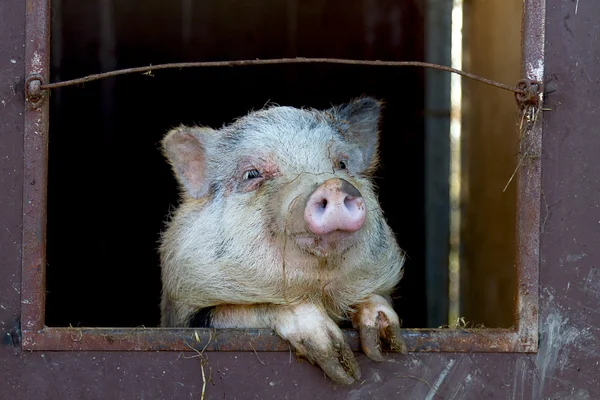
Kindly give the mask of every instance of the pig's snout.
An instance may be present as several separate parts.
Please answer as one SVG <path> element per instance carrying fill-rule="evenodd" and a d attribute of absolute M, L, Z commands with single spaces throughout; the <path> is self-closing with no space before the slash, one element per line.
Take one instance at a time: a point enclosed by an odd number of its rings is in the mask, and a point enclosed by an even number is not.
<path fill-rule="evenodd" d="M 365 202 L 361 194 L 356 187 L 345 180 L 337 178 L 333 178 L 326 181 L 317 188 L 308 199 L 304 213 L 304 217 L 308 230 L 317 235 L 323 235 L 335 231 L 355 232 L 361 228 L 365 220 L 366 214 Z"/>

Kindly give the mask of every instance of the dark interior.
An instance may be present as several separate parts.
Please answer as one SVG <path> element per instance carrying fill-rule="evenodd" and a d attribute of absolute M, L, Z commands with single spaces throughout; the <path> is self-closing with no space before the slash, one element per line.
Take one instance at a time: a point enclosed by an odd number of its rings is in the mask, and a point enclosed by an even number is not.
<path fill-rule="evenodd" d="M 424 210 L 423 69 L 412 68 L 366 67 L 322 64 L 208 68 L 156 71 L 149 74 L 132 74 L 52 91 L 50 120 L 46 324 L 50 326 L 158 326 L 161 276 L 156 244 L 168 212 L 179 202 L 175 181 L 159 150 L 159 141 L 168 129 L 180 124 L 199 124 L 217 128 L 269 102 L 285 105 L 326 108 L 364 94 L 385 100 L 382 129 L 382 167 L 377 175 L 381 204 L 402 248 L 409 254 L 404 277 L 395 295 L 396 308 L 406 327 L 425 327 L 426 315 L 424 271 Z M 291 57 L 327 57 L 392 60 L 423 60 L 423 11 L 418 0 L 368 2 L 323 1 L 205 1 L 200 3 L 129 0 L 116 2 L 108 11 L 102 1 L 62 0 L 53 4 L 52 81 L 71 79 L 107 70 L 171 62 Z"/>

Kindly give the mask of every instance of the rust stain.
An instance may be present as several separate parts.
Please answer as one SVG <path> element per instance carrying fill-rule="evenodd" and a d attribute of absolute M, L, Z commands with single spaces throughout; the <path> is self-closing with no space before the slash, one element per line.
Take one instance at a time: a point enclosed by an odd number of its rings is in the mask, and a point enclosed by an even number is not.
<path fill-rule="evenodd" d="M 290 345 L 270 330 L 252 329 L 222 329 L 218 330 L 209 328 L 181 329 L 149 328 L 47 328 L 37 331 L 28 330 L 23 333 L 23 348 L 27 350 L 108 351 L 120 350 L 125 351 L 194 351 L 192 349 L 210 351 L 238 351 L 251 352 L 258 349 L 269 352 L 290 351 Z M 409 329 L 402 332 L 409 351 L 430 352 L 528 352 L 532 351 L 528 341 L 524 342 L 516 330 L 502 329 Z M 360 351 L 360 340 L 357 330 L 345 330 L 344 333 L 352 351 Z"/>

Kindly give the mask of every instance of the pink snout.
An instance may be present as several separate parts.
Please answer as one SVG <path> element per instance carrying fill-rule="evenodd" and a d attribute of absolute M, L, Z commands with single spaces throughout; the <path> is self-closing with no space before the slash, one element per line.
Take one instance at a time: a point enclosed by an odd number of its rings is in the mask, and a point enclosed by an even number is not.
<path fill-rule="evenodd" d="M 308 230 L 317 235 L 324 235 L 336 231 L 354 232 L 359 230 L 364 223 L 366 215 L 366 209 L 364 200 L 360 192 L 351 184 L 345 180 L 337 178 L 333 178 L 326 181 L 317 188 L 309 198 L 304 211 L 304 217 Z"/>

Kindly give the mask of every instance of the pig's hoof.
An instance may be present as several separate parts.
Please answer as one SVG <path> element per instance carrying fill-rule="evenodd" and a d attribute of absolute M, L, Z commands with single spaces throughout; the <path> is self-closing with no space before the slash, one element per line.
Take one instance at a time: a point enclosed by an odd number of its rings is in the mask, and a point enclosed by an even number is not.
<path fill-rule="evenodd" d="M 317 363 L 331 379 L 340 384 L 350 384 L 359 379 L 361 375 L 359 366 L 352 351 L 346 341 L 342 331 L 325 313 L 313 306 L 301 306 L 295 308 L 292 312 L 280 319 L 280 324 L 277 328 L 278 333 L 290 342 L 298 354 L 305 357 L 312 363 Z"/>
<path fill-rule="evenodd" d="M 344 384 L 351 384 L 356 380 L 360 379 L 361 375 L 359 366 L 348 344 L 343 339 L 340 341 L 336 340 L 329 344 L 327 348 L 323 350 L 316 348 L 310 348 L 304 355 L 308 360 L 319 365 L 328 376 L 337 383 Z"/>
<path fill-rule="evenodd" d="M 393 309 L 383 297 L 378 295 L 372 295 L 368 301 L 358 306 L 358 308 L 353 320 L 355 326 L 360 332 L 361 346 L 365 354 L 374 361 L 384 361 L 380 350 L 384 347 L 394 352 L 406 353 L 407 349 L 406 345 L 401 335 L 399 318 Z"/>

